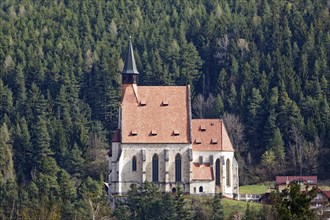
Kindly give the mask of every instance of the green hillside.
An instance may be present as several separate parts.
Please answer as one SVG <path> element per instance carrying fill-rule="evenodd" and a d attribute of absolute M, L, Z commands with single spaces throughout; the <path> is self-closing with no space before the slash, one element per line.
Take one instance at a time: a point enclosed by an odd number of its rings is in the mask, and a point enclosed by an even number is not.
<path fill-rule="evenodd" d="M 121 74 L 129 36 L 132 36 L 136 61 L 140 74 L 139 85 L 191 85 L 193 97 L 192 105 L 194 118 L 223 118 L 237 152 L 241 184 L 251 184 L 262 181 L 273 180 L 275 175 L 317 175 L 323 179 L 330 179 L 330 132 L 330 86 L 330 3 L 324 0 L 306 1 L 237 0 L 233 1 L 195 0 L 169 1 L 153 0 L 119 1 L 91 0 L 0 0 L 0 205 L 0 219 L 16 218 L 27 219 L 91 219 L 93 214 L 97 219 L 110 214 L 103 189 L 103 181 L 107 181 L 107 153 L 111 143 L 111 137 L 117 125 L 121 88 Z"/>

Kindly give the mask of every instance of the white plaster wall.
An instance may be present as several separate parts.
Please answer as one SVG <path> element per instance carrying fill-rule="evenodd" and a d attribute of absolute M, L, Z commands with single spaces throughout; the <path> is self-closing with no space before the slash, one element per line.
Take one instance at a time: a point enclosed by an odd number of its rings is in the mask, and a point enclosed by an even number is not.
<path fill-rule="evenodd" d="M 222 156 L 224 156 L 224 160 L 225 162 L 223 166 L 223 175 L 222 188 L 223 186 L 222 193 L 223 195 L 229 197 L 233 197 L 234 188 L 234 184 L 233 179 L 234 181 L 233 174 L 234 176 L 233 168 L 234 152 L 221 152 Z M 226 177 L 227 175 L 226 164 L 228 158 L 230 161 L 231 178 L 230 179 L 230 186 L 229 186 L 225 183 L 227 183 Z"/>
<path fill-rule="evenodd" d="M 215 181 L 193 181 L 190 185 L 190 193 L 193 194 L 212 194 L 214 193 L 215 185 Z M 199 192 L 199 189 L 201 185 L 203 188 L 203 192 Z"/>
<path fill-rule="evenodd" d="M 195 163 L 199 163 L 199 159 L 201 155 L 203 158 L 203 163 L 209 163 L 210 161 L 209 162 L 210 155 L 213 155 L 213 164 L 210 165 L 213 166 L 213 176 L 215 177 L 215 164 L 217 159 L 220 159 L 220 166 L 222 166 L 221 172 L 221 176 L 220 180 L 222 189 L 221 190 L 224 196 L 231 197 L 233 197 L 234 189 L 234 185 L 236 186 L 239 183 L 235 184 L 234 184 L 234 180 L 238 179 L 233 176 L 237 174 L 237 173 L 234 167 L 233 166 L 234 152 L 218 151 L 193 151 L 193 162 Z M 230 185 L 229 187 L 226 183 L 227 170 L 226 172 L 226 163 L 227 159 L 230 159 L 230 168 L 231 172 Z M 214 189 L 209 193 L 214 193 L 215 191 L 215 187 L 212 188 Z M 192 194 L 193 192 L 193 187 L 190 187 L 190 190 Z M 221 158 L 222 157 L 225 162 L 223 165 Z M 212 181 L 213 186 L 215 185 L 215 178 L 214 181 Z"/>
<path fill-rule="evenodd" d="M 213 164 L 210 165 L 214 165 L 217 158 L 221 158 L 219 157 L 222 156 L 221 151 L 193 151 L 193 162 L 195 163 L 199 163 L 199 157 L 202 156 L 203 158 L 203 163 L 207 163 L 211 162 L 209 160 L 210 155 L 213 155 Z"/>
<path fill-rule="evenodd" d="M 114 189 L 114 193 L 125 193 L 129 191 L 131 183 L 140 184 L 144 181 L 143 176 L 145 176 L 145 180 L 152 183 L 152 158 L 154 154 L 157 154 L 159 159 L 159 180 L 158 185 L 162 191 L 170 191 L 176 186 L 175 179 L 175 157 L 178 152 L 181 156 L 182 166 L 182 182 L 185 186 L 184 191 L 189 192 L 190 172 L 189 154 L 188 151 L 190 144 L 121 144 L 121 150 L 122 150 L 118 165 L 118 190 Z M 132 171 L 132 159 L 135 155 L 137 159 L 137 171 Z M 165 149 L 168 149 L 169 159 L 165 164 Z M 142 151 L 143 147 L 145 149 L 146 157 L 145 161 L 142 160 Z M 112 179 L 112 183 L 116 181 L 116 179 Z M 143 175 L 143 170 L 145 170 L 145 175 Z"/>
<path fill-rule="evenodd" d="M 145 181 L 152 182 L 152 158 L 154 154 L 157 154 L 159 158 L 159 181 L 157 184 L 161 191 L 171 191 L 177 184 L 175 181 L 175 157 L 178 153 L 181 155 L 182 165 L 182 184 L 184 192 L 194 193 L 194 187 L 196 187 L 197 194 L 201 183 L 205 193 L 215 193 L 215 180 L 211 181 L 197 181 L 192 182 L 191 178 L 192 162 L 199 162 L 199 156 L 204 156 L 203 162 L 205 163 L 209 162 L 209 156 L 213 154 L 213 162 L 212 166 L 214 166 L 217 159 L 223 157 L 225 162 L 229 158 L 231 162 L 231 182 L 230 186 L 227 186 L 226 181 L 226 164 L 221 164 L 221 190 L 224 196 L 233 197 L 233 192 L 236 192 L 233 186 L 238 186 L 238 178 L 234 178 L 234 175 L 237 175 L 237 167 L 233 167 L 234 152 L 229 152 L 219 151 L 215 152 L 207 151 L 193 151 L 193 161 L 189 161 L 189 150 L 190 144 L 127 144 L 113 143 L 112 147 L 112 157 L 109 157 L 109 166 L 111 173 L 109 174 L 110 192 L 114 194 L 120 194 L 128 192 L 132 183 L 141 184 Z M 137 170 L 132 172 L 132 160 L 133 156 L 136 156 L 137 162 Z M 141 149 L 145 149 L 146 157 L 145 161 L 142 160 L 142 153 Z M 165 149 L 168 149 L 169 160 L 165 162 Z M 215 169 L 213 169 L 214 175 L 215 177 Z M 117 157 L 120 153 L 120 158 Z"/>
<path fill-rule="evenodd" d="M 113 156 L 109 157 L 109 194 L 118 192 L 119 188 L 118 183 L 118 157 L 120 150 L 120 143 L 116 142 L 114 143 L 112 143 L 112 155 Z"/>

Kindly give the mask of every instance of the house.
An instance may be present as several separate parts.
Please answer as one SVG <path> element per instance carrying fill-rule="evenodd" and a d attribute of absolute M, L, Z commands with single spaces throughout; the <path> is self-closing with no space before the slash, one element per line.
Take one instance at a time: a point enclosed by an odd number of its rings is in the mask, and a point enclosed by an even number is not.
<path fill-rule="evenodd" d="M 317 182 L 318 184 L 317 176 L 277 176 L 276 179 L 276 189 L 280 192 L 287 188 L 288 185 L 292 182 L 297 182 L 301 184 L 301 190 L 303 191 L 312 189 L 313 187 L 317 187 L 317 192 L 316 196 L 311 202 L 311 208 L 316 209 L 318 214 L 326 212 L 330 212 L 329 201 L 330 203 L 330 192 L 328 191 L 324 191 L 319 188 L 318 187 Z"/>
<path fill-rule="evenodd" d="M 141 184 L 146 181 L 155 183 L 162 192 L 175 192 L 179 185 L 185 193 L 196 194 L 207 194 L 220 193 L 224 196 L 232 198 L 238 193 L 238 165 L 234 156 L 234 150 L 222 120 L 216 119 L 192 119 L 190 86 L 138 86 L 138 79 L 139 73 L 136 66 L 132 45 L 130 41 L 128 49 L 128 54 L 122 74 L 122 95 L 119 116 L 118 128 L 112 139 L 112 145 L 109 154 L 109 193 L 110 199 L 126 194 L 130 189 L 131 184 Z"/>
<path fill-rule="evenodd" d="M 301 184 L 301 189 L 305 189 L 308 186 L 309 189 L 312 189 L 312 187 L 317 186 L 317 176 L 276 176 L 276 189 L 280 192 L 281 192 L 288 187 L 288 185 L 292 182 L 297 182 Z"/>
<path fill-rule="evenodd" d="M 319 188 L 317 190 L 317 194 L 315 198 L 313 199 L 311 203 L 312 207 L 312 208 L 316 208 L 325 207 L 329 206 L 330 196 L 330 192 L 328 191 L 324 191 Z"/>

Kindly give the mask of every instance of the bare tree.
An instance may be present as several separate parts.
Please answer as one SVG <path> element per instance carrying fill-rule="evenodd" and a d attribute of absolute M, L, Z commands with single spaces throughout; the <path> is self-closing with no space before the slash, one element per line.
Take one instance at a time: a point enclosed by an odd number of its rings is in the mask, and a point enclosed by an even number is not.
<path fill-rule="evenodd" d="M 297 127 L 293 126 L 291 130 L 291 135 L 290 150 L 290 154 L 292 158 L 292 160 L 291 160 L 294 167 L 295 172 L 296 174 L 298 167 L 299 169 L 299 175 L 302 175 L 303 166 L 304 150 L 304 144 L 305 140 L 299 129 Z"/>
<path fill-rule="evenodd" d="M 195 118 L 214 117 L 218 117 L 217 101 L 215 97 L 211 94 L 205 99 L 203 96 L 204 95 L 198 94 L 200 95 L 196 96 L 192 104 L 193 110 L 193 115 Z"/>
<path fill-rule="evenodd" d="M 214 57 L 218 60 L 219 64 L 221 64 L 225 62 L 227 54 L 228 47 L 229 43 L 229 39 L 227 34 L 226 33 L 223 37 L 219 38 L 216 39 L 216 45 L 217 49 L 214 55 Z"/>
<path fill-rule="evenodd" d="M 236 150 L 240 152 L 245 152 L 247 146 L 246 145 L 245 137 L 244 136 L 244 132 L 245 128 L 240 119 L 239 116 L 232 114 L 225 113 L 223 117 L 224 122 L 231 141 Z"/>
<path fill-rule="evenodd" d="M 199 94 L 200 95 L 197 95 L 193 101 L 192 105 L 193 109 L 193 114 L 195 118 L 203 118 L 203 107 L 204 99 L 203 95 Z"/>
<path fill-rule="evenodd" d="M 304 149 L 304 162 L 306 170 L 308 175 L 311 174 L 315 174 L 318 172 L 319 164 L 319 157 L 321 150 L 320 139 L 317 137 L 313 143 L 311 142 L 306 143 Z"/>

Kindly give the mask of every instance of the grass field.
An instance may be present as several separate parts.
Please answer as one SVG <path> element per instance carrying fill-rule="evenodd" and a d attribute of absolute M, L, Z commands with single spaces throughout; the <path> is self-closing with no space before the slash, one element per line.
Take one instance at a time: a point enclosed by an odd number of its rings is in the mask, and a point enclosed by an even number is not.
<path fill-rule="evenodd" d="M 232 217 L 234 213 L 239 213 L 240 215 L 244 215 L 246 208 L 247 208 L 247 202 L 241 201 L 232 200 L 228 199 L 222 199 L 222 204 L 224 208 L 224 211 L 225 219 L 228 219 Z M 261 208 L 262 210 L 263 205 L 258 203 L 250 202 L 248 203 L 250 206 L 250 210 L 254 210 L 255 212 L 259 212 Z"/>
<path fill-rule="evenodd" d="M 240 186 L 239 189 L 239 193 L 242 194 L 260 194 L 264 193 L 268 191 L 270 187 L 273 187 L 273 183 L 269 182 L 265 182 L 267 183 L 263 183 L 254 185 L 250 185 Z"/>
<path fill-rule="evenodd" d="M 233 214 L 238 214 L 241 216 L 243 216 L 245 212 L 247 205 L 247 202 L 233 200 L 224 198 L 220 201 L 222 201 L 225 219 L 232 219 Z M 197 200 L 199 201 L 201 206 L 206 213 L 211 213 L 212 211 L 212 205 L 213 197 L 195 196 L 191 196 L 190 199 L 193 200 Z M 258 203 L 250 202 L 248 203 L 250 206 L 250 210 L 254 210 L 255 212 L 259 212 L 261 208 L 262 210 L 263 205 Z"/>

